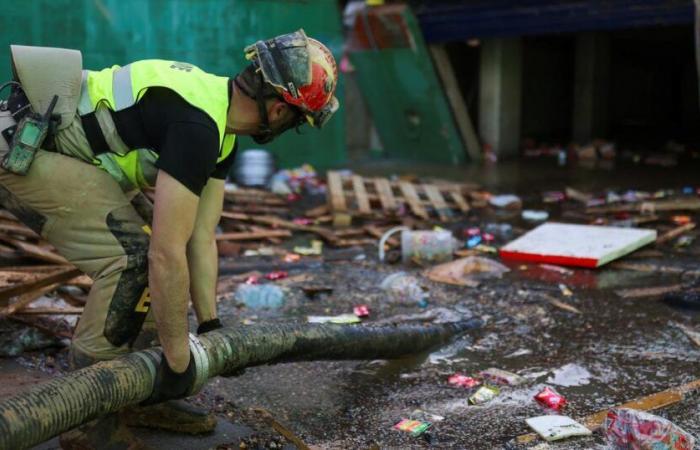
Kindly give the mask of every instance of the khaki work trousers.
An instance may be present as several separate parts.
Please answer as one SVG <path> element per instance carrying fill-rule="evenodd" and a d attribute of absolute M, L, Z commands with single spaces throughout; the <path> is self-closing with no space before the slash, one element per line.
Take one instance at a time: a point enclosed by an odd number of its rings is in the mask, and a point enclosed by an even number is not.
<path fill-rule="evenodd" d="M 93 279 L 86 306 L 75 330 L 71 348 L 74 359 L 76 353 L 81 357 L 94 360 L 110 359 L 128 352 L 142 327 L 150 306 L 148 294 L 148 252 L 150 228 L 132 204 L 130 195 L 124 193 L 114 179 L 107 173 L 94 165 L 65 154 L 40 150 L 26 176 L 19 176 L 0 169 L 0 203 L 54 246 L 60 254 Z M 62 152 L 67 153 L 86 152 L 84 139 L 73 139 L 73 145 L 63 145 Z M 81 130 L 71 136 L 85 137 Z"/>

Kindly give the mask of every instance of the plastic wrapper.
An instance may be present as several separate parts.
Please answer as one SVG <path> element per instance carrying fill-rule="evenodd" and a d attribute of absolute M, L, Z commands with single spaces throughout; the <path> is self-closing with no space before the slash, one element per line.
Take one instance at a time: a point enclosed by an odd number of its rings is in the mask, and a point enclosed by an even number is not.
<path fill-rule="evenodd" d="M 367 305 L 358 305 L 353 308 L 353 312 L 357 317 L 362 318 L 369 317 L 370 313 L 369 308 Z"/>
<path fill-rule="evenodd" d="M 521 376 L 511 372 L 495 368 L 489 368 L 489 369 L 482 371 L 479 375 L 490 382 L 495 384 L 506 385 L 518 385 L 523 383 L 527 380 Z"/>
<path fill-rule="evenodd" d="M 625 408 L 614 408 L 609 411 L 603 424 L 602 429 L 611 448 L 615 449 L 646 450 L 668 449 L 673 450 L 692 450 L 696 448 L 696 439 L 692 435 L 668 420 L 652 414 L 641 411 Z"/>
<path fill-rule="evenodd" d="M 288 277 L 288 273 L 285 271 L 274 271 L 265 275 L 265 278 L 272 281 L 284 279 Z"/>
<path fill-rule="evenodd" d="M 419 436 L 427 431 L 431 427 L 431 423 L 415 420 L 407 419 L 403 419 L 393 427 L 396 429 L 402 431 L 409 432 L 415 437 Z"/>
<path fill-rule="evenodd" d="M 543 390 L 534 396 L 534 399 L 542 405 L 557 411 L 561 410 L 565 406 L 567 402 L 565 398 L 554 390 L 546 386 Z"/>
<path fill-rule="evenodd" d="M 469 403 L 476 405 L 487 403 L 499 395 L 500 391 L 498 388 L 491 386 L 481 386 L 475 393 L 469 397 Z"/>
<path fill-rule="evenodd" d="M 456 373 L 452 375 L 447 379 L 449 384 L 466 388 L 473 388 L 481 384 L 481 381 L 475 378 L 465 375 Z"/>

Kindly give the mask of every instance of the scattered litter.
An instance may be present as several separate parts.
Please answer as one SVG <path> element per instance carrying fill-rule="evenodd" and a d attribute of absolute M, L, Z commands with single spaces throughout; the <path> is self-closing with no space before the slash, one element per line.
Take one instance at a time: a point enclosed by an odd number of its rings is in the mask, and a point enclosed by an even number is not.
<path fill-rule="evenodd" d="M 544 298 L 550 303 L 554 306 L 563 310 L 577 314 L 582 314 L 582 312 L 577 308 L 550 295 L 545 293 L 541 293 L 542 297 Z"/>
<path fill-rule="evenodd" d="M 508 268 L 494 260 L 482 257 L 471 256 L 435 266 L 429 269 L 425 272 L 425 276 L 433 281 L 449 284 L 463 286 L 476 287 L 482 279 L 501 277 L 504 273 L 509 272 Z"/>
<path fill-rule="evenodd" d="M 358 305 L 353 308 L 353 312 L 356 316 L 360 318 L 364 318 L 369 317 L 370 313 L 369 308 L 367 305 Z"/>
<path fill-rule="evenodd" d="M 509 354 L 504 356 L 506 358 L 513 358 L 521 356 L 525 356 L 529 355 L 533 353 L 533 351 L 529 349 L 521 348 Z"/>
<path fill-rule="evenodd" d="M 676 248 L 681 248 L 690 246 L 694 241 L 696 237 L 687 235 L 685 236 L 680 236 L 674 244 L 675 249 Z"/>
<path fill-rule="evenodd" d="M 473 388 L 481 384 L 481 381 L 475 378 L 461 374 L 457 373 L 452 375 L 448 378 L 448 383 L 457 386 L 467 388 Z"/>
<path fill-rule="evenodd" d="M 426 422 L 440 422 L 445 420 L 445 417 L 436 413 L 420 409 L 416 409 L 411 412 L 410 417 L 411 419 Z"/>
<path fill-rule="evenodd" d="M 484 378 L 484 379 L 496 384 L 505 385 L 518 385 L 523 383 L 527 380 L 525 378 L 515 373 L 495 368 L 490 368 L 486 370 L 482 371 L 478 374 Z"/>
<path fill-rule="evenodd" d="M 308 323 L 314 323 L 321 324 L 325 323 L 342 324 L 352 324 L 361 322 L 360 318 L 354 314 L 347 313 L 338 315 L 334 316 L 307 316 Z"/>
<path fill-rule="evenodd" d="M 674 224 L 679 225 L 683 225 L 687 224 L 691 222 L 691 217 L 687 215 L 673 215 L 675 216 L 671 216 L 671 220 Z"/>
<path fill-rule="evenodd" d="M 414 437 L 418 437 L 427 431 L 431 427 L 431 423 L 415 420 L 407 419 L 403 419 L 393 427 L 401 431 L 410 432 Z"/>
<path fill-rule="evenodd" d="M 283 260 L 284 262 L 291 263 L 299 261 L 301 259 L 301 255 L 300 254 L 292 253 L 286 253 L 288 254 L 284 255 Z"/>
<path fill-rule="evenodd" d="M 552 376 L 549 377 L 547 381 L 548 383 L 566 387 L 586 385 L 589 384 L 592 377 L 591 373 L 585 368 L 577 364 L 570 363 L 552 371 Z"/>
<path fill-rule="evenodd" d="M 296 246 L 294 248 L 294 252 L 300 255 L 307 256 L 318 255 L 322 255 L 323 246 L 323 242 L 319 240 L 312 240 L 310 247 Z"/>
<path fill-rule="evenodd" d="M 522 218 L 527 221 L 532 222 L 541 222 L 545 221 L 549 218 L 549 214 L 547 211 L 535 210 L 523 210 L 521 214 Z"/>
<path fill-rule="evenodd" d="M 573 296 L 573 293 L 565 284 L 561 283 L 557 285 L 558 286 L 561 292 L 565 297 L 569 297 Z"/>
<path fill-rule="evenodd" d="M 498 195 L 492 196 L 489 200 L 490 205 L 498 208 L 511 209 L 520 209 L 522 206 L 522 201 L 518 196 L 510 194 L 503 195 Z"/>
<path fill-rule="evenodd" d="M 534 396 L 534 399 L 542 405 L 557 411 L 561 410 L 565 406 L 567 402 L 565 398 L 561 395 L 549 387 L 545 387 L 544 389 Z"/>
<path fill-rule="evenodd" d="M 279 309 L 284 303 L 285 295 L 281 288 L 272 284 L 259 285 L 255 284 L 242 284 L 238 286 L 235 295 L 235 299 L 239 302 L 252 309 Z"/>
<path fill-rule="evenodd" d="M 609 444 L 615 448 L 651 450 L 661 449 L 688 450 L 695 449 L 696 440 L 692 435 L 668 420 L 646 412 L 625 408 L 614 408 L 609 411 L 602 426 L 603 431 Z"/>
<path fill-rule="evenodd" d="M 657 235 L 656 230 L 553 223 L 545 223 L 508 244 L 500 250 L 501 257 L 506 260 L 553 263 L 562 265 L 579 266 L 592 268 L 599 267 L 654 241 Z"/>
<path fill-rule="evenodd" d="M 284 279 L 288 277 L 288 273 L 285 271 L 274 271 L 265 275 L 265 278 L 272 281 Z"/>
<path fill-rule="evenodd" d="M 589 436 L 593 434 L 589 429 L 567 416 L 553 415 L 545 415 L 526 419 L 526 423 L 537 433 L 544 439 L 548 441 L 554 441 L 577 436 Z"/>
<path fill-rule="evenodd" d="M 499 395 L 500 391 L 497 387 L 489 386 L 484 385 L 480 387 L 474 394 L 469 397 L 469 401 L 471 404 L 478 405 L 486 403 L 490 401 Z"/>
<path fill-rule="evenodd" d="M 696 223 L 686 223 L 688 224 L 681 225 L 667 232 L 660 236 L 656 240 L 656 244 L 658 245 L 672 240 L 692 230 L 696 227 Z"/>
<path fill-rule="evenodd" d="M 400 303 L 413 304 L 417 303 L 427 297 L 427 293 L 422 288 L 417 278 L 404 272 L 397 272 L 386 277 L 380 284 L 380 288 L 387 292 L 392 300 Z"/>

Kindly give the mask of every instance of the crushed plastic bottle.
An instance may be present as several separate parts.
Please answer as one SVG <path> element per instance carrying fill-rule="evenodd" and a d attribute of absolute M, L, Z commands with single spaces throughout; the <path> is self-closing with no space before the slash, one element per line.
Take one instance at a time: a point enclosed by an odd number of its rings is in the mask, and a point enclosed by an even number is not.
<path fill-rule="evenodd" d="M 380 288 L 388 293 L 391 300 L 399 303 L 412 304 L 416 304 L 426 299 L 427 295 L 419 283 L 418 279 L 404 272 L 397 272 L 386 277 L 380 284 Z"/>
<path fill-rule="evenodd" d="M 238 286 L 235 295 L 235 299 L 239 302 L 252 309 L 279 309 L 284 303 L 285 295 L 281 288 L 272 284 L 266 284 L 262 285 L 256 284 L 242 284 Z"/>
<path fill-rule="evenodd" d="M 614 408 L 609 411 L 603 424 L 602 429 L 611 448 L 616 449 L 655 450 L 660 449 L 683 450 L 695 450 L 696 440 L 692 435 L 668 420 L 652 414 L 641 411 L 625 408 Z"/>

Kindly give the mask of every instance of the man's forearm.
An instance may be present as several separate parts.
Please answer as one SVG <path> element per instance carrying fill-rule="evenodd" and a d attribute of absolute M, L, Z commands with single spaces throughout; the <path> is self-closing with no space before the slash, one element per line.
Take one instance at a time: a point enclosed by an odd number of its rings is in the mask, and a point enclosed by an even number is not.
<path fill-rule="evenodd" d="M 189 294 L 189 274 L 186 256 L 184 249 L 180 250 L 160 251 L 152 249 L 149 253 L 149 282 L 151 297 L 151 304 L 158 329 L 159 338 L 166 358 L 172 370 L 179 373 L 184 371 L 187 367 L 189 362 L 188 325 L 187 317 Z"/>
<path fill-rule="evenodd" d="M 187 252 L 190 277 L 190 293 L 192 298 L 193 306 L 200 324 L 213 319 L 217 318 L 216 305 L 216 288 L 218 273 L 218 253 L 215 239 L 213 235 L 203 239 L 193 238 L 188 245 Z"/>

